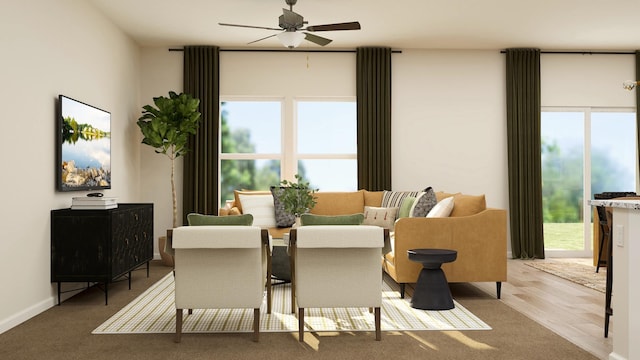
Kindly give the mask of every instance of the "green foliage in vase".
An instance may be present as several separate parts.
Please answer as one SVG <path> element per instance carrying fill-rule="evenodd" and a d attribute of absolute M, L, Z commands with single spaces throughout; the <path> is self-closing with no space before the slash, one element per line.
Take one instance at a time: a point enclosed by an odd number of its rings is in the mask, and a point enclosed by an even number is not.
<path fill-rule="evenodd" d="M 295 215 L 297 217 L 307 212 L 315 206 L 317 202 L 314 195 L 317 190 L 310 187 L 310 183 L 303 180 L 302 176 L 296 173 L 295 177 L 297 182 L 293 182 L 286 180 L 281 180 L 282 193 L 280 199 L 284 207 L 285 212 Z"/>

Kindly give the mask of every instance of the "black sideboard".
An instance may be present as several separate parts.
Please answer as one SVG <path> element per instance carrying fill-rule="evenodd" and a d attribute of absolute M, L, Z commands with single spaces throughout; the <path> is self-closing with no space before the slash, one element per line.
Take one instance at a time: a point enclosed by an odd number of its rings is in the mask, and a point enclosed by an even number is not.
<path fill-rule="evenodd" d="M 108 285 L 118 279 L 128 277 L 130 290 L 131 286 L 131 271 L 147 263 L 147 278 L 149 274 L 149 261 L 153 259 L 153 204 L 121 203 L 117 208 L 104 210 L 87 210 L 61 209 L 51 210 L 51 282 L 58 282 L 58 304 L 60 304 L 61 282 L 82 282 L 104 284 L 105 306 L 108 302 Z"/>

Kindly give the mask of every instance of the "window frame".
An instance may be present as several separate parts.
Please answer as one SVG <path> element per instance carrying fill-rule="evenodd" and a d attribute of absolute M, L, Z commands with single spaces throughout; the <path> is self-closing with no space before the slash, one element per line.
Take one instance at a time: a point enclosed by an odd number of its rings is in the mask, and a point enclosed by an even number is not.
<path fill-rule="evenodd" d="M 583 199 L 590 199 L 592 189 L 591 176 L 592 167 L 591 160 L 592 136 L 591 132 L 592 124 L 592 114 L 595 113 L 636 113 L 636 108 L 627 106 L 613 107 L 583 106 L 543 106 L 541 109 L 541 117 L 543 112 L 579 112 L 583 113 L 583 152 L 584 156 L 583 163 Z M 583 220 L 583 231 L 584 237 L 583 250 L 563 250 L 545 249 L 545 253 L 552 257 L 590 257 L 593 255 L 592 242 L 593 234 L 591 221 L 587 221 Z M 591 219 L 592 207 L 585 200 L 582 209 L 584 219 Z M 636 164 L 638 161 L 638 138 L 634 135 L 636 142 Z M 637 186 L 639 178 L 637 169 L 635 172 L 635 181 Z"/>
<path fill-rule="evenodd" d="M 280 160 L 280 180 L 286 179 L 292 181 L 296 180 L 294 176 L 298 173 L 298 162 L 302 160 L 357 160 L 357 139 L 356 141 L 356 153 L 298 153 L 299 128 L 298 109 L 298 104 L 302 102 L 345 102 L 356 103 L 356 96 L 300 96 L 290 97 L 286 96 L 278 97 L 271 96 L 267 97 L 255 96 L 220 96 L 220 111 L 218 119 L 220 125 L 222 120 L 222 102 L 280 102 L 281 106 L 280 121 L 281 142 L 280 147 L 281 153 L 222 153 L 222 131 L 218 132 L 219 147 L 218 166 L 220 172 L 221 168 L 220 164 L 222 160 Z M 219 172 L 219 186 L 222 178 L 222 174 Z M 357 123 L 357 114 L 353 121 Z M 221 199 L 217 199 L 219 204 Z"/>

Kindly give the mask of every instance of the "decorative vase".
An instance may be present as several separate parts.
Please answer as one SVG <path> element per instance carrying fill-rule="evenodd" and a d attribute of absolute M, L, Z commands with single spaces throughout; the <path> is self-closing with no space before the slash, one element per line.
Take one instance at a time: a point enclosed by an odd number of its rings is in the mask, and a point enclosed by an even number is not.
<path fill-rule="evenodd" d="M 292 228 L 296 228 L 301 226 L 301 220 L 300 216 L 296 216 L 295 219 L 295 221 L 293 225 L 292 224 Z"/>
<path fill-rule="evenodd" d="M 172 254 L 165 251 L 165 249 L 167 242 L 171 245 L 172 233 L 172 229 L 167 229 L 167 235 L 165 236 L 159 237 L 158 246 L 162 264 L 170 267 L 174 267 L 174 259 Z"/>

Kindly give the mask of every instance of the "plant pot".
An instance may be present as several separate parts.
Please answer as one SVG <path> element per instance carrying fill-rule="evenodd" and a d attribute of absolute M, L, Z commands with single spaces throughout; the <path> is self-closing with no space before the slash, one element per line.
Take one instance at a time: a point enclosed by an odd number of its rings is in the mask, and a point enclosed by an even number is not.
<path fill-rule="evenodd" d="M 173 255 L 165 251 L 165 247 L 167 243 L 167 239 L 171 245 L 172 233 L 172 229 L 167 229 L 167 235 L 160 237 L 158 243 L 159 251 L 161 258 L 161 263 L 166 266 L 174 267 L 174 260 Z"/>

